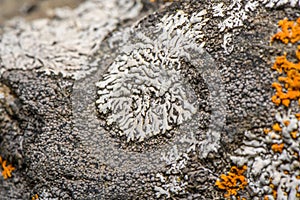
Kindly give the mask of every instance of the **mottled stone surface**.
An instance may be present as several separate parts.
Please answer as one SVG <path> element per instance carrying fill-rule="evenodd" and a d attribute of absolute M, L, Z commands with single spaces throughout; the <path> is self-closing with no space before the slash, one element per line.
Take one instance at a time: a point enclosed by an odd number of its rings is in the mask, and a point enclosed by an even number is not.
<path fill-rule="evenodd" d="M 115 21 L 110 24 L 102 24 L 97 30 L 93 29 L 101 19 L 96 16 L 94 21 L 84 20 L 83 29 L 70 28 L 67 33 L 74 31 L 76 41 L 67 38 L 58 45 L 35 35 L 30 36 L 31 31 L 37 34 L 35 27 L 39 21 L 28 22 L 22 21 L 6 27 L 0 38 L 0 145 L 0 154 L 17 168 L 10 179 L 4 180 L 0 177 L 0 195 L 2 199 L 30 199 L 35 193 L 42 199 L 155 199 L 159 198 L 188 199 L 223 199 L 223 192 L 214 186 L 217 179 L 222 173 L 228 172 L 241 148 L 248 140 L 250 131 L 259 142 L 263 138 L 261 130 L 275 123 L 275 114 L 283 109 L 276 107 L 270 100 L 274 91 L 271 87 L 275 75 L 270 68 L 276 56 L 281 55 L 283 46 L 279 44 L 269 45 L 270 36 L 277 32 L 277 22 L 285 17 L 296 19 L 300 14 L 299 8 L 292 8 L 289 3 L 282 6 L 270 8 L 271 1 L 251 4 L 246 1 L 223 1 L 222 7 L 217 1 L 207 5 L 197 0 L 162 4 L 158 2 L 152 5 L 147 1 L 124 1 L 104 5 L 105 9 L 118 9 L 126 14 L 119 17 L 117 11 L 111 12 Z M 47 23 L 38 26 L 43 30 L 50 33 L 60 30 L 47 24 L 59 24 L 66 28 L 73 21 L 82 22 L 81 18 L 92 19 L 96 9 L 102 9 L 99 1 L 89 1 L 100 7 L 82 5 L 75 11 L 58 10 L 62 18 L 47 19 Z M 127 131 L 131 124 L 122 129 L 125 117 L 141 120 L 135 125 L 134 136 Z M 250 187 L 240 193 L 248 199 L 263 199 L 263 195 L 254 194 Z M 47 47 L 36 54 L 25 51 L 28 46 L 34 48 L 35 42 Z M 64 44 L 92 50 L 82 55 L 76 48 L 66 51 Z M 18 50 L 7 49 L 3 42 L 8 43 L 9 39 L 13 40 L 10 47 Z M 24 48 L 18 46 L 19 39 L 29 45 Z M 183 112 L 187 102 L 192 102 L 189 106 L 189 112 Z M 75 55 L 76 59 L 68 61 L 68 55 Z M 57 57 L 55 49 L 63 49 Z M 227 8 L 217 13 L 218 7 Z M 118 108 L 115 103 L 114 98 L 118 98 Z M 41 66 L 38 62 L 45 63 L 51 63 Z M 87 45 L 81 41 L 86 38 Z M 139 134 L 144 134 L 142 141 Z M 87 17 L 89 10 L 92 15 Z M 54 61 L 49 58 L 58 58 Z"/>

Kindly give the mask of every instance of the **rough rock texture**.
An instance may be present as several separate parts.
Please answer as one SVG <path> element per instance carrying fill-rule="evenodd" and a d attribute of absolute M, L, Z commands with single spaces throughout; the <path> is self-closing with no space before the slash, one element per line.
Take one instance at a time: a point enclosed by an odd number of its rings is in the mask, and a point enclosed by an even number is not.
<path fill-rule="evenodd" d="M 278 31 L 277 22 L 285 17 L 296 19 L 300 14 L 297 1 L 219 1 L 208 3 L 194 0 L 169 3 L 127 0 L 117 1 L 86 1 L 73 10 L 57 9 L 54 18 L 29 22 L 14 20 L 6 25 L 0 37 L 0 154 L 17 168 L 13 173 L 13 177 L 6 180 L 0 179 L 0 195 L 2 199 L 29 199 L 36 193 L 40 199 L 201 199 L 224 199 L 222 190 L 214 186 L 220 175 L 227 173 L 232 165 L 249 165 L 246 177 L 250 180 L 247 189 L 239 191 L 239 196 L 249 199 L 264 199 L 266 194 L 272 200 L 271 190 L 254 191 L 255 187 L 262 185 L 260 177 L 265 174 L 255 171 L 263 157 L 272 162 L 276 159 L 271 151 L 256 150 L 261 146 L 266 149 L 269 145 L 262 130 L 284 119 L 276 114 L 286 109 L 275 106 L 270 99 L 274 92 L 271 86 L 275 76 L 271 69 L 276 55 L 281 55 L 284 47 L 279 44 L 270 45 L 270 37 Z M 296 180 L 290 184 L 296 177 L 287 175 L 278 181 L 278 191 L 286 191 L 287 195 L 279 193 L 278 199 L 295 199 L 300 186 L 295 189 Z M 293 164 L 296 176 L 300 164 L 296 160 Z M 249 155 L 247 145 L 253 154 Z M 298 105 L 292 110 L 299 111 Z M 288 165 L 292 165 L 289 161 L 283 160 Z M 299 149 L 298 142 L 294 148 Z"/>

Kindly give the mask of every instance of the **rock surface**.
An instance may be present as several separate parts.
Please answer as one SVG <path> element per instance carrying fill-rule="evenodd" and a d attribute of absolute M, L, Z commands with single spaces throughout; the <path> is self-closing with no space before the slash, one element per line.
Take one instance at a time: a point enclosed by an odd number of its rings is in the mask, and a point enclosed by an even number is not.
<path fill-rule="evenodd" d="M 36 194 L 43 199 L 224 199 L 224 191 L 214 185 L 221 174 L 226 174 L 232 165 L 247 165 L 248 169 L 245 175 L 248 180 L 247 189 L 238 191 L 233 199 L 240 197 L 248 199 L 272 199 L 270 184 L 263 185 L 261 179 L 269 165 L 262 165 L 264 159 L 271 163 L 278 162 L 278 155 L 271 151 L 262 130 L 269 127 L 282 118 L 274 115 L 287 111 L 285 107 L 276 106 L 271 100 L 274 91 L 271 86 L 277 75 L 271 68 L 276 56 L 293 51 L 292 47 L 277 43 L 270 45 L 270 37 L 278 31 L 277 22 L 285 17 L 295 20 L 300 16 L 299 2 L 263 1 L 213 1 L 208 4 L 197 0 L 151 3 L 145 0 L 93 0 L 84 2 L 74 9 L 55 9 L 52 18 L 28 21 L 18 18 L 8 22 L 4 27 L 0 36 L 0 155 L 16 167 L 12 177 L 6 180 L 0 178 L 0 195 L 2 199 L 29 199 Z M 276 189 L 279 199 L 298 199 L 300 194 L 299 175 L 299 138 L 295 143 L 294 149 L 298 150 L 298 159 L 283 160 L 285 167 L 294 173 L 283 177 L 276 171 L 270 177 L 279 179 Z M 299 105 L 293 104 L 290 109 L 295 113 L 299 111 Z M 260 190 L 256 187 L 265 187 Z"/>

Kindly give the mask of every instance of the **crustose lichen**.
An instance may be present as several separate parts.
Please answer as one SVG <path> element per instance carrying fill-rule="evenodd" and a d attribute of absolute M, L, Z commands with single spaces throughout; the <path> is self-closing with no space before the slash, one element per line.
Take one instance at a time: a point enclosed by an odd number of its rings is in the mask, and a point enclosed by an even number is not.
<path fill-rule="evenodd" d="M 163 134 L 171 130 L 176 126 L 191 118 L 197 111 L 197 105 L 198 101 L 191 88 L 187 85 L 180 72 L 181 68 L 180 58 L 190 57 L 185 48 L 193 48 L 190 44 L 194 44 L 199 37 L 193 37 L 205 24 L 207 20 L 203 17 L 207 12 L 204 10 L 190 17 L 182 11 L 170 16 L 165 16 L 152 30 L 153 34 L 139 32 L 134 35 L 131 40 L 124 48 L 113 64 L 109 66 L 108 71 L 101 80 L 97 83 L 99 99 L 96 101 L 100 115 L 105 117 L 106 125 L 112 127 L 114 132 L 121 136 L 125 136 L 128 141 L 142 141 L 156 135 Z M 196 30 L 189 27 L 195 27 Z"/>
<path fill-rule="evenodd" d="M 225 198 L 230 198 L 233 194 L 233 196 L 237 196 L 239 190 L 243 190 L 247 184 L 247 181 L 245 176 L 243 175 L 247 168 L 246 166 L 242 166 L 241 168 L 234 166 L 232 167 L 231 167 L 230 171 L 227 175 L 223 174 L 220 176 L 220 180 L 217 180 L 215 185 L 220 189 L 222 190 L 226 190 L 226 192 L 224 195 Z"/>
<path fill-rule="evenodd" d="M 7 161 L 2 159 L 1 155 L 0 158 L 0 163 L 2 167 L 2 175 L 4 179 L 6 179 L 12 176 L 12 171 L 16 169 L 11 165 L 12 164 L 7 165 Z"/>

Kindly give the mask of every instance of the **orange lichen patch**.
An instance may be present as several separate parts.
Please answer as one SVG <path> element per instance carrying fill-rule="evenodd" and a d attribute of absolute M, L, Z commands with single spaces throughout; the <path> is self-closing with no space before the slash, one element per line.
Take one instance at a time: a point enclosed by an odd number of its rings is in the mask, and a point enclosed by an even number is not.
<path fill-rule="evenodd" d="M 272 69 L 277 70 L 281 74 L 284 72 L 286 76 L 281 76 L 277 78 L 279 82 L 275 82 L 271 85 L 277 90 L 275 94 L 272 98 L 272 102 L 279 106 L 281 104 L 287 107 L 290 105 L 291 100 L 298 100 L 300 106 L 300 62 L 295 63 L 288 61 L 286 57 L 286 53 L 283 54 L 285 55 L 277 57 Z M 300 18 L 297 19 L 296 22 L 287 20 L 289 19 L 285 19 L 279 21 L 278 25 L 281 27 L 281 31 L 277 33 L 270 39 L 272 43 L 275 39 L 279 40 L 286 44 L 290 42 L 294 43 L 300 40 Z M 300 45 L 298 45 L 296 52 L 296 58 L 300 61 Z"/>
<path fill-rule="evenodd" d="M 287 107 L 289 106 L 290 102 L 290 100 L 300 100 L 300 63 L 294 63 L 287 60 L 286 55 L 286 53 L 282 56 L 277 57 L 272 69 L 276 70 L 280 73 L 281 73 L 285 72 L 286 76 L 282 76 L 278 77 L 279 84 L 278 82 L 274 82 L 272 85 L 276 90 L 276 94 L 272 97 L 272 101 L 277 105 L 283 104 Z M 300 56 L 300 53 L 297 54 Z M 300 60 L 300 57 L 297 59 Z"/>
<path fill-rule="evenodd" d="M 3 170 L 2 173 L 2 177 L 3 175 L 4 179 L 8 179 L 7 178 L 12 176 L 11 173 L 14 169 L 15 171 L 15 168 L 10 165 L 6 166 L 6 161 L 3 161 L 2 166 Z"/>
<path fill-rule="evenodd" d="M 272 128 L 273 128 L 274 131 L 278 131 L 278 132 L 282 131 L 282 129 L 278 123 L 275 123 Z"/>
<path fill-rule="evenodd" d="M 299 69 L 300 71 L 300 63 L 294 63 L 287 60 L 286 55 L 285 53 L 283 56 L 281 56 L 277 57 L 275 62 L 273 66 L 272 65 L 272 69 L 276 70 L 280 73 L 284 72 L 283 71 L 287 73 L 288 72 L 292 70 L 298 70 L 290 72 L 290 77 L 296 77 L 298 71 Z M 299 79 L 296 79 L 296 82 L 290 81 L 291 80 L 285 82 L 288 82 L 286 83 L 293 87 L 299 87 Z M 281 78 L 283 82 L 284 81 L 286 80 Z"/>
<path fill-rule="evenodd" d="M 298 120 L 300 120 L 300 113 L 299 113 L 295 114 L 295 115 Z"/>
<path fill-rule="evenodd" d="M 283 125 L 287 126 L 291 123 L 290 122 L 289 120 L 286 120 L 282 122 L 285 124 Z"/>
<path fill-rule="evenodd" d="M 226 190 L 226 192 L 224 195 L 225 198 L 230 198 L 231 195 L 236 196 L 238 191 L 241 190 L 243 190 L 247 184 L 247 181 L 244 175 L 243 175 L 247 168 L 246 166 L 239 168 L 235 166 L 232 166 L 228 175 L 223 174 L 220 176 L 220 180 L 217 180 L 215 185 L 220 189 L 222 190 Z"/>
<path fill-rule="evenodd" d="M 8 179 L 7 178 L 12 176 L 12 174 L 11 174 L 13 170 L 15 170 L 14 166 L 13 168 L 12 165 L 7 165 L 6 167 L 6 160 L 2 160 L 2 158 L 0 155 L 0 163 L 2 167 L 3 171 L 2 170 L 2 175 L 4 179 Z"/>
<path fill-rule="evenodd" d="M 291 131 L 293 132 L 290 132 L 292 138 L 295 139 L 297 138 L 297 133 L 299 132 L 295 131 Z"/>
<path fill-rule="evenodd" d="M 272 191 L 272 193 L 275 200 L 277 197 L 277 192 L 274 188 Z"/>
<path fill-rule="evenodd" d="M 282 144 L 273 144 L 271 148 L 272 148 L 272 150 L 276 153 L 277 152 L 282 153 L 284 147 L 284 143 L 280 143 Z"/>
<path fill-rule="evenodd" d="M 37 200 L 39 198 L 38 195 L 39 194 L 34 194 L 36 195 L 32 196 L 32 200 Z"/>
<path fill-rule="evenodd" d="M 290 21 L 286 18 L 284 19 L 279 21 L 278 25 L 281 27 L 281 31 L 280 31 L 274 35 L 271 39 L 271 43 L 272 42 L 275 40 L 279 40 L 286 44 L 290 42 L 293 43 L 294 43 L 300 40 L 300 18 L 297 19 L 296 22 L 292 21 Z"/>
<path fill-rule="evenodd" d="M 265 134 L 269 134 L 271 131 L 272 130 L 266 128 L 263 130 Z"/>
<path fill-rule="evenodd" d="M 264 200 L 269 200 L 269 198 L 270 197 L 266 196 L 265 195 Z"/>

